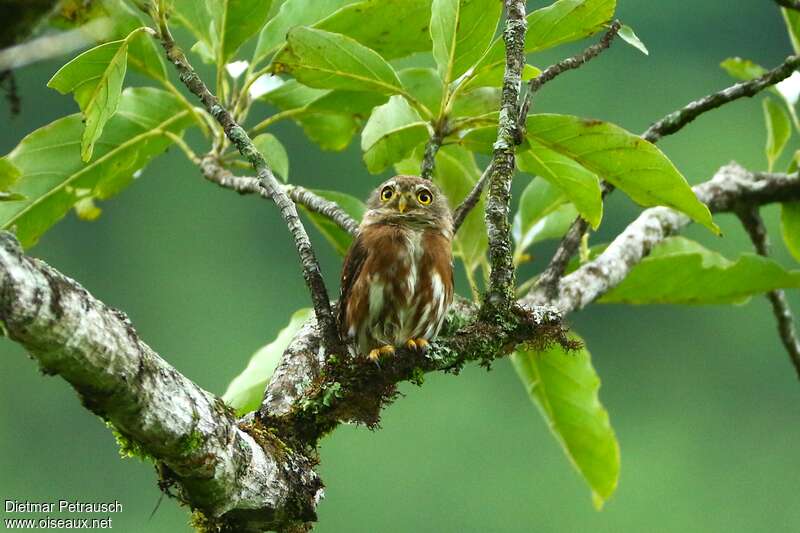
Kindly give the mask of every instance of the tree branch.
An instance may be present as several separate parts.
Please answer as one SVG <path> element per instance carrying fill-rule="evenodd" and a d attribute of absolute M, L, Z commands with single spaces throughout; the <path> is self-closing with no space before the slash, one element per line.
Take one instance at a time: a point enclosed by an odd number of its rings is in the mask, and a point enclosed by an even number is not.
<path fill-rule="evenodd" d="M 791 309 L 783 291 L 775 290 L 767 293 L 767 297 L 771 304 L 773 312 L 777 322 L 779 335 L 799 378 L 800 378 L 800 342 L 798 338 Z M 767 232 L 757 207 L 749 206 L 738 211 L 737 215 L 748 234 L 758 254 L 764 257 L 768 257 L 768 241 Z"/>
<path fill-rule="evenodd" d="M 482 192 L 489 177 L 492 171 L 492 166 L 491 164 L 486 167 L 479 180 L 476 183 L 471 191 L 458 207 L 453 212 L 453 221 L 454 233 L 457 232 L 472 209 L 479 203 Z"/>
<path fill-rule="evenodd" d="M 232 412 L 217 398 L 180 374 L 141 340 L 126 316 L 97 300 L 75 281 L 64 276 L 43 262 L 25 257 L 15 237 L 3 231 L 0 235 L 0 319 L 5 335 L 22 345 L 47 374 L 58 374 L 76 389 L 85 407 L 113 425 L 120 435 L 138 450 L 158 461 L 164 481 L 179 488 L 179 498 L 211 519 L 224 521 L 239 531 L 258 531 L 286 526 L 287 522 L 314 521 L 316 501 L 322 486 L 310 460 L 282 446 L 280 442 L 254 427 L 240 426 Z"/>
<path fill-rule="evenodd" d="M 774 0 L 776 4 L 788 9 L 796 10 L 800 11 L 800 0 Z"/>
<path fill-rule="evenodd" d="M 291 199 L 297 204 L 303 205 L 308 210 L 325 216 L 350 235 L 354 235 L 358 232 L 359 222 L 355 220 L 337 204 L 318 195 L 311 191 L 300 186 L 289 185 L 284 188 Z M 206 155 L 199 163 L 204 177 L 222 187 L 230 189 L 242 194 L 256 194 L 270 200 L 269 194 L 260 186 L 258 178 L 236 176 L 218 164 L 214 155 Z"/>
<path fill-rule="evenodd" d="M 519 113 L 521 76 L 525 63 L 524 45 L 527 28 L 525 0 L 505 0 L 506 20 L 504 38 L 506 59 L 497 139 L 494 148 L 485 215 L 489 244 L 488 253 L 490 268 L 489 282 L 484 301 L 484 316 L 493 316 L 507 308 L 513 300 L 514 271 L 511 249 L 509 216 L 511 195 L 510 190 L 515 167 L 515 149 L 522 139 L 517 120 Z"/>
<path fill-rule="evenodd" d="M 633 222 L 595 259 L 585 264 L 559 281 L 557 296 L 551 299 L 539 291 L 532 292 L 519 302 L 525 306 L 552 305 L 564 315 L 574 310 L 583 308 L 619 284 L 638 263 L 662 240 L 690 223 L 690 218 L 667 207 L 654 207 L 646 210 Z M 758 205 L 800 199 L 800 179 L 797 174 L 781 174 L 751 173 L 734 162 L 719 169 L 712 179 L 693 188 L 699 199 L 707 204 L 712 212 L 734 212 L 748 205 Z"/>
<path fill-rule="evenodd" d="M 160 38 L 168 58 L 178 71 L 181 80 L 191 92 L 199 98 L 207 110 L 223 128 L 226 135 L 239 151 L 253 166 L 260 185 L 277 206 L 294 240 L 301 262 L 303 275 L 310 292 L 313 305 L 323 336 L 324 343 L 331 353 L 345 353 L 344 345 L 339 337 L 336 321 L 332 312 L 326 287 L 310 240 L 297 212 L 295 204 L 281 187 L 264 158 L 255 147 L 246 132 L 220 103 L 199 77 L 183 53 L 177 46 L 167 25 L 165 13 L 159 12 L 159 22 Z"/>
<path fill-rule="evenodd" d="M 763 90 L 787 78 L 800 64 L 800 56 L 790 56 L 782 63 L 760 77 L 746 82 L 737 83 L 722 90 L 689 103 L 682 108 L 669 114 L 652 125 L 641 135 L 644 139 L 655 144 L 663 137 L 677 132 L 700 115 L 742 97 L 751 97 Z M 562 239 L 552 259 L 530 292 L 541 292 L 535 299 L 541 299 L 543 295 L 551 297 L 555 294 L 557 282 L 563 275 L 567 265 L 579 247 L 581 239 L 588 229 L 588 224 L 579 216 Z M 603 196 L 613 191 L 613 186 L 603 182 Z"/>

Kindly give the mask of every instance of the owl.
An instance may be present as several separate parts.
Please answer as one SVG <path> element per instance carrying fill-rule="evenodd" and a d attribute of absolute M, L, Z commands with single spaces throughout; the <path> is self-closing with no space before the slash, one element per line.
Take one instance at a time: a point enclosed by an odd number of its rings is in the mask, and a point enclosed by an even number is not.
<path fill-rule="evenodd" d="M 418 177 L 401 175 L 387 180 L 371 194 L 360 229 L 345 258 L 342 276 L 338 320 L 341 334 L 361 353 L 376 362 L 380 357 L 394 354 L 395 348 L 402 346 L 424 352 L 441 328 L 453 296 L 453 271 L 451 245 L 453 234 L 453 223 L 446 196 L 431 182 Z"/>

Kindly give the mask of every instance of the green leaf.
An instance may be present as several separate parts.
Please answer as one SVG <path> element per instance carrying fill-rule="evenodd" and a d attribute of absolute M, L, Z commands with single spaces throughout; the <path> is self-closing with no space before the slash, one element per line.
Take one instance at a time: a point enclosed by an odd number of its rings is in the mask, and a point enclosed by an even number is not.
<path fill-rule="evenodd" d="M 328 218 L 308 210 L 301 205 L 301 209 L 307 215 L 314 225 L 331 244 L 340 255 L 344 256 L 348 249 L 352 241 L 352 236 L 343 230 Z M 360 222 L 362 219 L 366 210 L 365 204 L 355 197 L 337 191 L 313 190 L 313 192 L 326 199 L 336 203 L 355 220 Z"/>
<path fill-rule="evenodd" d="M 77 114 L 62 118 L 31 133 L 5 158 L 21 172 L 19 180 L 12 188 L 12 192 L 24 195 L 26 201 L 0 204 L 0 225 L 4 229 L 16 228 L 17 235 L 24 246 L 29 247 L 89 192 L 92 197 L 102 200 L 113 196 L 130 183 L 135 172 L 141 169 L 154 157 L 171 145 L 171 140 L 161 132 L 168 131 L 179 133 L 192 123 L 192 117 L 179 100 L 165 91 L 149 88 L 126 89 L 122 95 L 117 113 L 111 118 L 105 132 L 96 146 L 94 160 L 89 163 L 82 162 L 80 156 L 81 135 L 83 128 L 81 115 Z"/>
<path fill-rule="evenodd" d="M 128 41 L 128 65 L 140 72 L 156 80 L 164 80 L 169 79 L 164 58 L 164 52 L 154 39 L 145 32 L 140 32 Z M 117 38 L 123 38 L 145 25 L 149 22 L 140 14 L 135 11 L 125 3 L 118 0 L 103 0 L 102 4 L 103 8 L 109 15 L 114 24 L 113 33 Z"/>
<path fill-rule="evenodd" d="M 218 52 L 218 61 L 225 63 L 230 60 L 247 40 L 261 30 L 268 18 L 272 0 L 205 0 L 212 18 L 212 35 L 214 47 Z"/>
<path fill-rule="evenodd" d="M 749 60 L 738 57 L 731 57 L 721 62 L 720 66 L 731 76 L 737 79 L 744 80 L 749 80 L 764 75 L 767 71 L 765 68 Z"/>
<path fill-rule="evenodd" d="M 664 154 L 653 144 L 613 124 L 566 115 L 540 114 L 529 116 L 527 123 L 527 136 L 532 144 L 538 143 L 578 163 L 589 171 L 608 181 L 626 193 L 635 201 L 644 206 L 664 205 L 679 210 L 718 235 L 719 229 L 713 221 L 707 206 L 699 201 L 685 179 Z"/>
<path fill-rule="evenodd" d="M 512 223 L 512 236 L 516 245 L 514 254 L 515 262 L 519 262 L 527 248 L 538 241 L 548 237 L 549 230 L 548 226 L 554 223 L 548 221 L 551 215 L 556 214 L 563 207 L 571 207 L 570 212 L 577 214 L 575 208 L 569 204 L 567 198 L 562 191 L 545 180 L 540 178 L 533 178 L 525 188 L 520 198 L 520 202 Z M 574 219 L 574 216 L 567 223 L 564 233 Z"/>
<path fill-rule="evenodd" d="M 0 191 L 6 192 L 18 181 L 21 176 L 21 171 L 9 159 L 4 157 L 5 158 L 0 158 Z"/>
<path fill-rule="evenodd" d="M 551 5 L 533 12 L 527 17 L 528 25 L 525 46 L 525 53 L 538 52 L 559 45 L 585 38 L 604 29 L 613 16 L 617 0 L 558 0 Z M 505 60 L 503 39 L 497 38 L 489 50 L 478 63 L 472 75 L 475 79 L 470 82 L 470 86 L 479 86 L 476 80 L 482 78 L 487 72 L 501 73 Z M 488 84 L 484 80 L 480 85 L 497 85 L 494 83 Z"/>
<path fill-rule="evenodd" d="M 286 110 L 304 107 L 331 92 L 330 90 L 318 89 L 311 88 L 301 84 L 295 80 L 291 79 L 284 82 L 276 88 L 269 91 L 260 96 L 259 99 L 270 103 L 281 110 Z"/>
<path fill-rule="evenodd" d="M 85 128 L 81 144 L 81 156 L 84 161 L 90 161 L 95 143 L 102 134 L 105 125 L 115 112 L 118 105 L 126 71 L 128 42 L 135 32 L 125 39 L 100 45 L 81 54 L 58 70 L 46 85 L 64 94 L 72 93 L 82 112 L 85 120 Z"/>
<path fill-rule="evenodd" d="M 464 92 L 458 94 L 453 104 L 452 113 L 452 117 L 476 117 L 498 112 L 500 108 L 501 89 L 493 87 L 483 87 Z"/>
<path fill-rule="evenodd" d="M 481 58 L 492 42 L 502 10 L 502 2 L 478 0 L 433 0 L 431 8 L 430 33 L 433 44 L 433 55 L 437 65 L 439 74 L 445 86 L 459 77 Z"/>
<path fill-rule="evenodd" d="M 512 354 L 511 360 L 531 400 L 536 404 L 554 436 L 562 446 L 568 458 L 589 485 L 595 507 L 601 508 L 614 493 L 618 484 L 620 469 L 620 452 L 615 433 L 610 423 L 608 413 L 599 400 L 600 380 L 592 364 L 591 355 L 585 347 L 579 350 L 567 352 L 559 345 L 554 345 L 545 351 L 518 350 Z M 570 334 L 573 340 L 581 340 L 576 335 Z"/>
<path fill-rule="evenodd" d="M 300 82 L 314 88 L 377 92 L 383 94 L 399 94 L 403 92 L 402 86 L 393 68 L 381 56 L 348 37 L 305 27 L 298 27 L 291 30 L 288 35 L 287 46 L 273 60 L 274 73 L 289 72 Z"/>
<path fill-rule="evenodd" d="M 315 28 L 348 36 L 387 59 L 404 57 L 417 52 L 429 51 L 431 45 L 428 33 L 428 28 L 431 15 L 431 0 L 365 0 L 347 5 L 316 24 Z"/>
<path fill-rule="evenodd" d="M 622 283 L 599 300 L 605 303 L 653 304 L 718 304 L 743 303 L 753 295 L 777 289 L 800 287 L 800 271 L 788 271 L 773 260 L 752 254 L 743 254 L 737 261 L 733 262 L 693 241 L 680 237 L 673 237 L 666 240 L 652 251 L 650 255 L 632 270 Z"/>
<path fill-rule="evenodd" d="M 603 215 L 603 202 L 599 179 L 597 175 L 570 157 L 539 142 L 533 138 L 529 138 L 530 150 L 522 151 L 517 157 L 518 165 L 520 169 L 527 173 L 540 176 L 561 190 L 575 206 L 583 217 L 596 229 L 599 225 Z"/>
<path fill-rule="evenodd" d="M 288 154 L 285 148 L 275 136 L 268 133 L 257 135 L 253 140 L 253 142 L 256 148 L 264 157 L 267 161 L 271 169 L 282 178 L 285 183 L 288 179 L 289 173 L 289 161 Z"/>
<path fill-rule="evenodd" d="M 649 51 L 645 45 L 636 35 L 631 27 L 627 25 L 622 25 L 619 31 L 618 35 L 626 42 L 637 49 L 645 55 L 649 55 Z"/>
<path fill-rule="evenodd" d="M 359 126 L 354 117 L 350 115 L 322 113 L 304 114 L 296 120 L 308 138 L 322 149 L 329 151 L 342 151 L 349 145 Z"/>
<path fill-rule="evenodd" d="M 237 413 L 241 415 L 257 410 L 260 405 L 266 386 L 279 363 L 286 349 L 302 327 L 313 315 L 313 310 L 305 308 L 294 313 L 286 327 L 281 330 L 275 340 L 261 348 L 252 356 L 245 369 L 230 382 L 222 398 L 229 405 L 236 409 Z"/>
<path fill-rule="evenodd" d="M 800 54 L 800 12 L 793 9 L 781 8 L 784 19 L 791 42 L 795 54 Z"/>
<path fill-rule="evenodd" d="M 318 98 L 306 106 L 309 112 L 340 114 L 350 115 L 357 119 L 364 120 L 368 119 L 374 108 L 387 102 L 389 98 L 385 95 L 376 93 L 352 91 L 334 90 Z"/>
<path fill-rule="evenodd" d="M 473 154 L 457 146 L 443 146 L 437 154 L 434 181 L 442 190 L 448 199 L 451 209 L 456 208 L 471 191 L 481 176 L 481 171 L 477 165 Z M 482 198 L 469 214 L 456 235 L 453 244 L 453 250 L 455 255 L 462 258 L 467 269 L 474 271 L 484 259 L 488 244 L 488 240 L 484 217 L 484 204 Z M 419 163 L 415 168 L 419 169 Z"/>
<path fill-rule="evenodd" d="M 215 30 L 212 25 L 215 20 L 210 11 L 211 4 L 203 0 L 171 0 L 172 4 L 172 9 L 170 12 L 170 17 L 190 31 L 197 41 L 204 43 L 209 50 L 214 46 L 215 36 Z M 221 4 L 214 6 L 216 9 L 221 9 Z M 118 0 L 110 0 L 113 2 Z"/>
<path fill-rule="evenodd" d="M 438 110 L 442 97 L 442 82 L 436 70 L 429 68 L 415 68 L 402 69 L 398 74 L 404 88 L 416 99 L 424 105 L 426 109 L 433 111 Z M 434 118 L 430 114 L 427 118 Z"/>
<path fill-rule="evenodd" d="M 313 25 L 346 5 L 353 3 L 357 0 L 287 0 L 281 6 L 277 14 L 265 25 L 260 34 L 252 62 L 257 65 L 268 59 L 271 54 L 278 50 L 285 41 L 287 33 L 294 27 Z"/>
<path fill-rule="evenodd" d="M 768 170 L 772 171 L 775 161 L 779 158 L 791 135 L 791 122 L 789 117 L 783 107 L 775 103 L 771 98 L 767 97 L 762 100 L 764 114 L 767 132 L 767 137 L 765 151 L 768 163 Z"/>
<path fill-rule="evenodd" d="M 428 136 L 427 125 L 402 96 L 392 96 L 387 104 L 375 108 L 362 133 L 361 146 L 364 153 L 363 157 L 369 171 L 374 174 L 382 171 L 392 164 L 406 157 L 413 151 L 415 147 L 425 142 Z"/>
<path fill-rule="evenodd" d="M 488 68 L 480 70 L 476 70 L 474 76 L 467 81 L 465 86 L 469 88 L 484 87 L 494 87 L 498 88 L 502 86 L 505 68 L 504 62 L 499 62 Z M 527 64 L 523 67 L 522 78 L 523 81 L 527 81 L 541 74 L 541 70 L 534 66 Z"/>
<path fill-rule="evenodd" d="M 784 242 L 794 259 L 800 262 L 800 202 L 789 202 L 781 204 L 781 232 Z"/>

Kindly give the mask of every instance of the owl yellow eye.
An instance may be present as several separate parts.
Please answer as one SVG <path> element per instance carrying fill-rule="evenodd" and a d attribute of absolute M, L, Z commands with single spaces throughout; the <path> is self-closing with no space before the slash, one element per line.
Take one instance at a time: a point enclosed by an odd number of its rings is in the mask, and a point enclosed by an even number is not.
<path fill-rule="evenodd" d="M 384 187 L 380 194 L 380 197 L 383 202 L 389 201 L 393 196 L 394 194 L 394 190 L 391 186 L 388 186 Z"/>
<path fill-rule="evenodd" d="M 424 189 L 417 192 L 417 198 L 418 202 L 422 205 L 427 205 L 431 204 L 432 200 L 432 194 L 427 190 Z"/>

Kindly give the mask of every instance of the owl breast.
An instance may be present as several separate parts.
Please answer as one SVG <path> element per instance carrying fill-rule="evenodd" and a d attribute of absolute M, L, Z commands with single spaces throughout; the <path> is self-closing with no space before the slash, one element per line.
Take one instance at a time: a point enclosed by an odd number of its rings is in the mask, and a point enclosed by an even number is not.
<path fill-rule="evenodd" d="M 441 328 L 453 295 L 452 259 L 449 240 L 440 232 L 432 229 L 420 230 L 392 225 L 377 225 L 365 230 L 359 238 L 366 254 L 363 265 L 354 281 L 346 309 L 347 335 L 354 339 L 361 353 L 383 345 L 401 346 L 411 338 L 433 339 Z"/>

